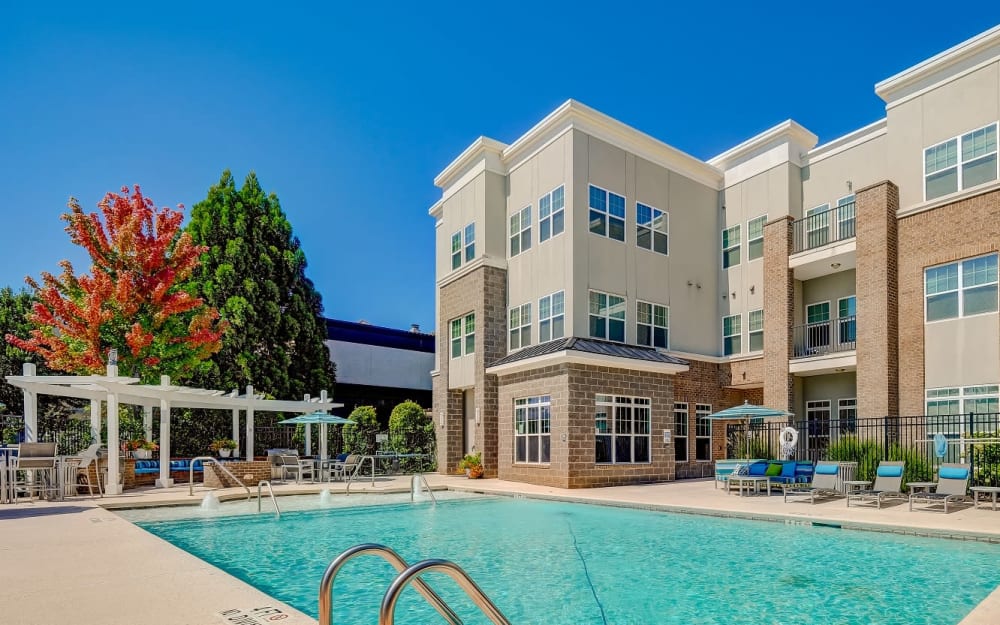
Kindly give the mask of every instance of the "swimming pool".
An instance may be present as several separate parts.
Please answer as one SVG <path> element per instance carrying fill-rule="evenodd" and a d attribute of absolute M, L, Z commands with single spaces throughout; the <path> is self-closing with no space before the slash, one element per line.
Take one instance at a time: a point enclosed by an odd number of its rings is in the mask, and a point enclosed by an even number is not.
<path fill-rule="evenodd" d="M 437 505 L 404 503 L 285 512 L 279 522 L 271 515 L 229 516 L 168 521 L 143 521 L 127 512 L 140 526 L 308 614 L 317 616 L 317 585 L 328 563 L 346 548 L 362 542 L 380 542 L 393 548 L 410 563 L 432 557 L 451 559 L 467 570 L 513 624 L 578 625 L 686 624 L 821 625 L 955 625 L 1000 583 L 999 546 L 990 544 L 608 507 L 499 497 L 445 501 Z M 334 585 L 334 623 L 375 622 L 380 598 L 394 574 L 389 566 L 377 558 L 360 558 L 347 565 Z M 468 624 L 487 622 L 449 579 L 435 572 L 425 577 Z M 397 624 L 442 622 L 414 591 L 407 590 L 397 605 Z"/>

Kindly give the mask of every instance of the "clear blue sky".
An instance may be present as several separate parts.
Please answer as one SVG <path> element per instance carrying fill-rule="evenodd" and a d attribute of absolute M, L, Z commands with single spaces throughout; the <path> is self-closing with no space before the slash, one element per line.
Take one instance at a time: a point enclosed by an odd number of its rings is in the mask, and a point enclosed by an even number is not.
<path fill-rule="evenodd" d="M 160 205 L 194 205 L 227 167 L 241 180 L 252 168 L 266 189 L 277 193 L 309 260 L 308 274 L 322 294 L 327 316 L 404 328 L 411 323 L 434 328 L 433 222 L 426 211 L 439 195 L 432 178 L 480 134 L 509 143 L 570 96 L 698 157 L 708 158 L 784 119 L 794 118 L 826 141 L 884 116 L 884 108 L 872 90 L 875 83 L 1000 22 L 1000 3 L 972 1 L 956 4 L 860 2 L 726 3 L 602 3 L 422 3 L 333 2 L 302 8 L 299 3 L 133 3 L 96 8 L 79 3 L 7 4 L 0 20 L 0 259 L 0 285 L 21 286 L 25 275 L 56 270 L 64 257 L 85 268 L 84 256 L 69 243 L 59 218 L 70 195 L 91 209 L 106 191 L 137 182 Z"/>

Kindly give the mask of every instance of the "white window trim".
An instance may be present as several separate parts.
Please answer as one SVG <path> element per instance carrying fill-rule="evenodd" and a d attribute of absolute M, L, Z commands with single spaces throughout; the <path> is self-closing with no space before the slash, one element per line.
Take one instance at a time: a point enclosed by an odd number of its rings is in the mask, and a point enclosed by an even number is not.
<path fill-rule="evenodd" d="M 832 300 L 821 300 L 807 304 L 805 305 L 805 321 L 806 325 L 810 325 L 823 323 L 827 323 L 836 318 L 832 306 Z M 828 312 L 827 319 L 820 321 L 809 321 L 809 308 L 815 306 L 821 305 L 826 303 Z"/>
<path fill-rule="evenodd" d="M 752 259 L 750 257 L 750 244 L 758 240 L 763 241 L 764 237 L 764 230 L 763 226 L 767 224 L 767 214 L 765 213 L 748 220 L 746 224 L 747 237 L 746 256 L 746 262 L 762 261 L 764 257 L 763 249 L 760 257 Z M 761 228 L 761 233 L 760 237 L 750 239 L 750 223 L 763 218 L 764 223 Z"/>
<path fill-rule="evenodd" d="M 969 315 L 963 315 L 962 313 L 964 306 L 964 292 L 966 288 L 963 283 L 964 277 L 962 270 L 962 266 L 964 262 L 992 256 L 998 256 L 998 266 L 1000 266 L 1000 253 L 993 252 L 985 254 L 925 267 L 923 273 L 923 312 L 925 325 L 946 322 L 953 322 L 957 320 L 974 318 L 989 315 L 996 315 L 1000 309 L 1000 302 L 998 302 L 998 311 L 991 311 Z M 958 274 L 959 286 L 957 287 L 958 297 L 958 308 L 959 314 L 955 317 L 930 321 L 927 320 L 927 291 L 926 274 L 927 270 L 943 267 L 951 264 L 955 264 L 959 265 Z M 1000 297 L 1000 275 L 998 275 L 998 297 Z M 943 293 L 937 293 L 934 295 L 940 295 Z"/>
<path fill-rule="evenodd" d="M 449 359 L 452 360 L 458 359 L 475 353 L 475 348 L 471 351 L 467 351 L 467 341 L 469 336 L 473 336 L 473 346 L 475 342 L 475 312 L 461 315 L 450 320 L 448 324 L 449 340 Z M 458 356 L 452 355 L 452 343 L 456 340 L 460 340 L 462 353 Z M 461 333 L 459 337 L 455 337 L 451 336 L 451 327 L 457 320 L 460 323 Z M 473 317 L 473 328 L 472 332 L 466 331 L 468 317 Z"/>
<path fill-rule="evenodd" d="M 566 229 L 565 224 L 565 182 L 550 190 L 539 199 L 539 214 L 538 218 L 539 230 L 539 244 L 549 241 L 564 233 Z M 558 233 L 553 233 L 552 225 L 554 221 L 555 212 L 563 212 L 563 230 Z M 563 187 L 563 207 L 557 211 L 553 209 L 553 202 L 554 192 Z M 548 217 L 541 217 L 541 199 L 547 196 L 549 198 L 550 212 Z M 549 237 L 543 241 L 541 238 L 541 225 L 544 220 L 548 220 L 550 224 L 549 233 Z M 589 188 L 588 190 L 588 205 L 589 203 Z"/>
<path fill-rule="evenodd" d="M 636 331 L 636 344 L 659 349 L 664 349 L 669 350 L 670 340 L 670 307 L 666 305 L 642 300 L 636 300 L 636 313 L 635 317 Z M 648 344 L 639 343 L 639 335 L 638 328 L 640 324 L 639 317 L 639 306 L 643 304 L 650 306 L 650 311 L 651 319 L 649 324 L 641 324 L 650 326 L 650 338 L 652 342 Z M 666 313 L 666 326 L 658 326 L 655 322 L 655 307 L 658 306 L 664 308 Z M 666 333 L 666 346 L 662 347 L 655 346 L 655 328 L 663 328 Z"/>
<path fill-rule="evenodd" d="M 464 250 L 463 240 L 464 232 L 464 227 L 458 231 L 452 234 L 449 240 L 449 260 L 451 267 L 451 271 L 457 271 L 463 266 Z M 453 248 L 457 236 L 459 247 L 456 252 Z M 457 256 L 459 261 L 457 265 L 453 262 L 457 254 Z"/>
<path fill-rule="evenodd" d="M 681 462 L 685 463 L 690 462 L 690 439 L 689 435 L 690 429 L 690 419 L 689 404 L 686 402 L 674 402 L 674 408 L 672 412 L 673 420 L 671 425 L 674 439 L 684 439 L 685 458 L 682 460 L 677 460 L 676 455 L 676 441 L 674 449 L 675 451 L 674 457 L 676 462 Z M 681 411 L 680 406 L 683 406 L 683 411 L 685 416 L 684 423 L 684 434 L 677 434 L 677 416 Z"/>
<path fill-rule="evenodd" d="M 936 201 L 969 190 L 997 183 L 1000 179 L 1000 122 L 995 121 L 982 126 L 966 131 L 923 148 L 920 153 L 920 169 L 923 173 L 922 177 L 923 197 L 924 202 L 929 201 L 927 197 L 927 187 L 926 155 L 928 150 L 936 148 L 951 141 L 956 141 L 956 153 L 957 157 L 956 166 L 956 191 L 932 198 Z M 965 135 L 988 128 L 992 126 L 997 127 L 998 145 L 997 151 L 992 153 L 997 154 L 997 177 L 993 180 L 971 187 L 963 188 L 962 166 L 968 161 L 962 161 L 961 146 L 961 138 Z M 970 160 L 975 160 L 989 155 L 985 155 L 976 157 Z M 944 170 L 939 170 L 933 173 L 939 173 Z"/>
<path fill-rule="evenodd" d="M 762 325 L 763 323 L 764 308 L 749 311 L 746 313 L 747 341 L 747 354 L 758 354 L 763 353 L 763 346 L 761 350 L 752 350 L 750 338 L 751 334 L 758 333 L 759 332 L 763 338 L 764 330 L 763 324 L 759 330 L 751 330 L 751 320 L 750 315 L 756 312 L 760 312 L 762 316 Z"/>
<path fill-rule="evenodd" d="M 588 318 L 588 337 L 600 340 L 623 344 L 627 343 L 627 322 L 628 324 L 627 305 L 628 300 L 627 296 L 591 289 L 588 292 L 587 308 Z M 610 313 L 611 306 L 609 300 L 606 308 L 607 314 L 600 315 L 590 312 L 590 293 L 602 294 L 606 296 L 610 301 L 610 297 L 616 297 L 622 299 L 624 306 L 625 318 L 621 320 L 623 325 L 623 341 L 618 341 L 611 338 L 610 325 L 611 320 Z M 592 315 L 605 319 L 606 337 L 599 337 L 590 335 L 590 323 L 589 319 Z M 615 321 L 620 321 L 616 318 Z"/>
<path fill-rule="evenodd" d="M 509 353 L 518 351 L 533 344 L 531 313 L 532 311 L 532 305 L 530 301 L 508 309 L 508 351 Z M 512 340 L 513 330 L 517 330 L 519 334 L 519 347 L 513 347 Z M 519 323 L 517 327 L 510 326 L 512 316 L 514 311 L 518 311 Z M 528 336 L 529 343 L 524 345 L 523 335 L 526 329 Z M 524 323 L 526 307 L 528 320 L 527 324 Z"/>
<path fill-rule="evenodd" d="M 508 240 L 508 258 L 513 258 L 520 255 L 531 249 L 532 239 L 530 231 L 528 235 L 529 248 L 523 248 L 524 233 L 532 228 L 531 206 L 530 204 L 509 215 L 507 224 Z M 510 221 L 516 216 L 519 221 L 519 230 L 514 234 L 510 234 Z M 517 236 L 519 249 L 516 254 L 511 252 L 511 241 Z M 528 216 L 528 224 L 525 228 L 523 216 L 526 212 Z"/>
<path fill-rule="evenodd" d="M 648 465 L 653 463 L 652 416 L 652 402 L 651 397 L 645 397 L 618 395 L 611 393 L 599 393 L 595 398 L 595 413 L 598 406 L 605 406 L 609 408 L 608 417 L 609 432 L 603 433 L 598 433 L 595 426 L 595 436 L 610 436 L 612 442 L 611 446 L 612 458 L 611 462 L 597 462 L 595 457 L 595 466 L 638 465 Z M 635 420 L 633 411 L 638 407 L 643 407 L 649 411 L 648 420 L 648 431 L 645 435 L 636 433 L 618 434 L 616 430 L 617 420 L 616 407 L 629 407 L 633 425 Z M 629 437 L 632 442 L 632 454 L 634 458 L 635 452 L 634 442 L 636 438 L 644 437 L 648 439 L 648 460 L 638 462 L 634 461 L 620 462 L 614 457 L 616 450 L 615 439 L 619 437 Z M 610 402 L 596 400 L 599 395 L 611 396 Z M 628 404 L 618 403 L 618 397 L 631 400 Z M 635 400 L 641 400 L 648 403 L 636 405 Z"/>
<path fill-rule="evenodd" d="M 723 356 L 733 356 L 743 354 L 742 337 L 743 330 L 742 319 L 742 315 L 738 313 L 735 314 L 723 316 L 721 325 L 722 343 L 722 348 Z M 732 337 L 739 337 L 741 341 L 740 350 L 726 355 L 725 343 L 727 338 L 731 338 Z M 735 318 L 739 320 L 740 326 L 739 331 L 734 334 L 726 334 L 726 319 Z"/>
<path fill-rule="evenodd" d="M 669 215 L 668 211 L 657 208 L 650 204 L 636 201 L 636 247 L 665 257 L 669 257 L 670 248 L 669 233 Z M 667 238 L 667 253 L 662 253 L 655 250 L 655 234 L 659 232 L 652 227 L 655 220 L 653 211 L 657 211 L 663 214 L 666 231 L 661 233 Z M 638 223 L 639 204 L 650 209 L 651 221 L 649 225 L 642 225 Z M 638 228 L 644 228 L 650 232 L 650 247 L 639 246 Z"/>
<path fill-rule="evenodd" d="M 514 413 L 514 439 L 511 451 L 512 455 L 512 465 L 548 466 L 551 462 L 551 438 L 552 432 L 551 395 L 546 395 L 526 397 L 513 399 Z M 517 433 L 517 410 L 522 407 L 525 411 L 532 407 L 539 407 L 539 433 Z M 517 439 L 524 437 L 527 441 L 529 437 L 537 437 L 539 442 L 539 461 L 534 462 L 529 460 L 517 460 Z M 550 461 L 541 461 L 542 437 L 548 437 L 550 442 Z M 546 406 L 549 410 L 549 432 L 541 432 L 541 409 Z M 539 399 L 537 403 L 527 403 L 533 399 Z M 526 457 L 527 455 L 527 442 L 526 443 Z M 518 405 L 519 401 L 524 403 Z"/>
<path fill-rule="evenodd" d="M 545 342 L 565 338 L 566 330 L 565 322 L 566 314 L 566 305 L 565 290 L 560 290 L 538 298 L 538 326 L 539 330 L 538 335 L 538 343 L 543 342 L 541 336 L 542 321 L 549 321 L 550 334 L 549 338 Z M 558 314 L 551 314 L 554 309 L 553 304 L 555 295 L 563 294 L 563 312 Z M 562 333 L 559 337 L 554 336 L 553 330 L 555 318 L 563 318 L 563 328 Z M 549 298 L 549 316 L 543 319 L 541 316 L 542 310 L 541 301 L 546 298 Z M 588 296 L 588 312 L 589 310 L 589 294 Z"/>
<path fill-rule="evenodd" d="M 627 196 L 609 190 L 594 184 L 588 182 L 587 200 L 588 213 L 587 216 L 587 225 L 588 233 L 603 237 L 613 241 L 627 244 L 628 212 L 628 203 Z M 605 224 L 605 233 L 601 235 L 590 230 L 590 224 L 589 211 L 595 211 L 604 214 L 606 219 Z M 594 208 L 590 206 L 590 186 L 607 194 L 606 205 L 604 210 Z M 610 212 L 610 197 L 612 194 L 622 198 L 625 212 L 625 215 L 621 217 L 613 216 Z M 623 239 L 621 240 L 615 238 L 610 235 L 610 220 L 613 219 L 621 219 L 623 223 Z"/>
<path fill-rule="evenodd" d="M 463 244 L 462 253 L 463 264 L 470 263 L 475 259 L 475 243 L 476 239 L 475 226 L 475 222 L 472 222 L 462 229 Z M 466 235 L 471 226 L 473 235 L 471 241 L 470 241 Z M 468 258 L 469 247 L 473 248 L 472 259 Z"/>
<path fill-rule="evenodd" d="M 706 417 L 712 413 L 712 408 L 711 404 L 696 404 L 695 405 L 695 462 L 702 463 L 709 463 L 713 462 L 712 455 L 712 443 L 714 424 L 712 420 Z M 709 459 L 701 459 L 697 458 L 697 441 L 700 439 L 709 439 Z M 698 424 L 704 417 L 709 427 L 709 432 L 707 436 L 698 434 Z"/>
<path fill-rule="evenodd" d="M 737 255 L 738 259 L 736 263 L 728 266 L 725 265 L 727 252 L 738 249 L 742 243 L 742 236 L 739 232 L 741 224 L 736 224 L 734 225 L 723 229 L 720 235 L 720 245 L 722 250 L 720 260 L 720 265 L 723 270 L 731 269 L 740 265 L 742 261 L 742 250 Z M 730 245 L 729 247 L 725 247 L 725 233 L 736 228 L 739 241 L 734 245 Z"/>

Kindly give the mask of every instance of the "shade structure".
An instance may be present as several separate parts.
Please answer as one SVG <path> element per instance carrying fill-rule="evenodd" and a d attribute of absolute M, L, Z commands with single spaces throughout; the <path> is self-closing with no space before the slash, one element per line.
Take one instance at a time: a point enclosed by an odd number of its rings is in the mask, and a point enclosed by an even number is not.
<path fill-rule="evenodd" d="M 355 421 L 321 411 L 315 411 L 315 412 L 290 418 L 279 422 L 281 424 L 295 425 L 304 424 L 309 428 L 313 424 L 320 424 L 320 455 L 321 459 L 326 460 L 328 456 L 327 449 L 327 426 L 331 424 L 339 425 L 346 424 L 353 424 Z"/>
<path fill-rule="evenodd" d="M 707 415 L 705 418 L 721 420 L 726 420 L 745 419 L 747 424 L 746 447 L 746 455 L 749 460 L 749 451 L 750 442 L 749 438 L 750 422 L 752 418 L 786 417 L 794 414 L 783 410 L 750 404 L 746 400 L 744 404 L 735 406 Z"/>

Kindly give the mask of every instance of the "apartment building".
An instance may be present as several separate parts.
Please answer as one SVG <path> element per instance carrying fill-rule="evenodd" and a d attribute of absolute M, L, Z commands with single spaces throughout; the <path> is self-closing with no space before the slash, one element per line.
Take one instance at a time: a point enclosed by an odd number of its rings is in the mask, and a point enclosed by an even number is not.
<path fill-rule="evenodd" d="M 480 137 L 434 179 L 443 196 L 429 209 L 436 228 L 436 314 L 439 328 L 433 397 L 440 469 L 451 473 L 465 452 L 480 451 L 489 476 L 561 487 L 589 487 L 706 475 L 713 459 L 726 456 L 725 426 L 704 416 L 744 401 L 785 409 L 816 422 L 857 417 L 997 411 L 1000 362 L 997 265 L 1000 227 L 997 139 L 1000 114 L 1000 27 L 996 27 L 877 84 L 874 91 L 885 103 L 885 118 L 824 144 L 801 124 L 788 120 L 705 162 L 571 99 L 511 144 Z"/>

